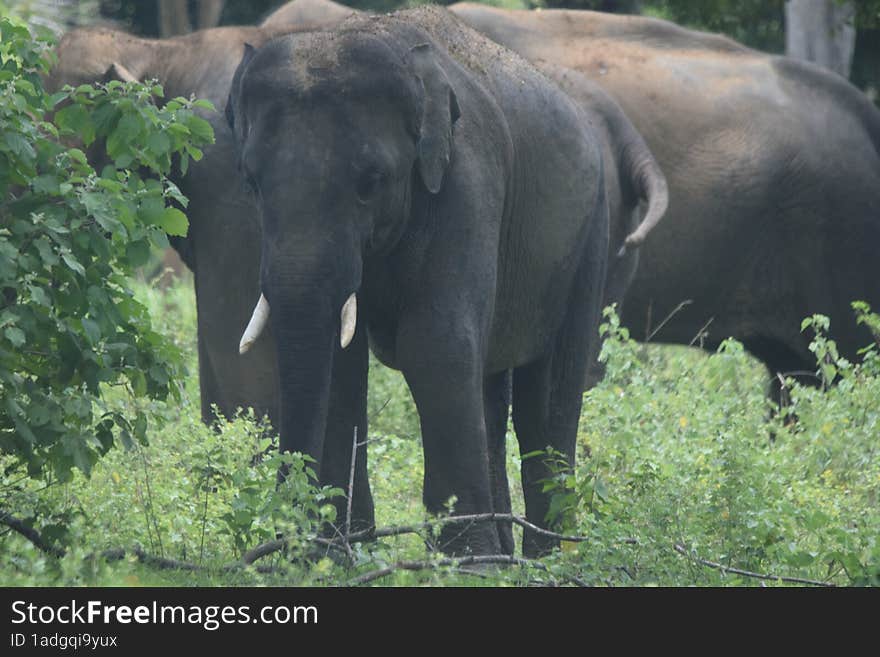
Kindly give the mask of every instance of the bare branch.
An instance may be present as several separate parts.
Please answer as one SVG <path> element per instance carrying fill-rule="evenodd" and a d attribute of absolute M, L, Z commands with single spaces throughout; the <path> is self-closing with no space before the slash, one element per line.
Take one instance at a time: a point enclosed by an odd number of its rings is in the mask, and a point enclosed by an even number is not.
<path fill-rule="evenodd" d="M 688 299 L 678 304 L 663 320 L 659 325 L 648 334 L 646 335 L 645 342 L 650 342 L 657 333 L 680 311 L 687 306 L 692 304 L 693 300 Z"/>
<path fill-rule="evenodd" d="M 824 587 L 836 587 L 833 583 L 801 578 L 772 575 L 757 573 L 727 566 L 691 555 L 682 545 L 676 544 L 674 547 L 675 551 L 683 555 L 704 566 L 721 571 L 724 574 L 729 573 L 762 580 L 778 581 Z"/>
<path fill-rule="evenodd" d="M 378 529 L 371 533 L 372 537 L 379 538 L 419 532 L 427 529 L 452 523 L 475 522 L 510 522 L 543 536 L 563 541 L 578 543 L 590 541 L 590 537 L 559 534 L 540 527 L 516 515 L 504 513 L 486 513 L 479 514 L 443 517 L 417 525 L 392 527 L 383 529 Z M 352 536 L 352 538 L 359 538 L 359 533 Z"/>
<path fill-rule="evenodd" d="M 577 543 L 590 541 L 590 537 L 560 534 L 539 527 L 516 515 L 500 513 L 486 513 L 438 518 L 434 520 L 414 525 L 395 526 L 384 528 L 354 532 L 348 535 L 348 542 L 352 544 L 381 538 L 385 538 L 409 534 L 419 534 L 426 530 L 452 523 L 483 522 L 509 522 L 530 530 L 544 536 L 562 541 Z M 285 548 L 288 542 L 284 539 L 277 539 L 257 546 L 244 554 L 242 560 L 246 565 Z M 333 538 L 315 537 L 313 541 L 329 547 L 341 547 L 344 543 L 344 537 L 339 535 Z M 628 545 L 638 544 L 636 538 L 626 538 L 622 542 Z"/>
<path fill-rule="evenodd" d="M 358 445 L 357 437 L 358 433 L 358 428 L 355 424 L 353 432 L 350 469 L 349 478 L 345 525 L 345 532 L 343 537 L 343 541 L 347 556 L 353 561 L 353 555 L 350 544 L 351 528 L 351 521 L 353 501 L 353 492 L 357 451 Z"/>
<path fill-rule="evenodd" d="M 242 558 L 242 562 L 247 566 L 262 558 L 269 555 L 282 550 L 288 545 L 287 539 L 277 539 L 259 545 L 245 553 Z"/>
<path fill-rule="evenodd" d="M 702 348 L 706 337 L 708 337 L 708 329 L 710 325 L 711 325 L 715 318 L 713 315 L 699 330 L 689 343 L 688 346 L 694 346 L 695 343 L 699 342 L 699 347 Z"/>

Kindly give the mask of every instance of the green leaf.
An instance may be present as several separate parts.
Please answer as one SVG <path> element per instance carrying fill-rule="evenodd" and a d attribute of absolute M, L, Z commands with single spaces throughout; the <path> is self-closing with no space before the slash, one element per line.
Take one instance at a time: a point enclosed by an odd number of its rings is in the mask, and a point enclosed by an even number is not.
<path fill-rule="evenodd" d="M 26 339 L 25 333 L 17 327 L 13 326 L 5 327 L 4 333 L 6 337 L 14 346 L 19 347 L 25 343 Z"/>
<path fill-rule="evenodd" d="M 126 248 L 126 256 L 130 265 L 135 268 L 143 266 L 148 262 L 150 255 L 150 245 L 148 240 L 139 240 L 134 242 L 129 243 Z"/>
<path fill-rule="evenodd" d="M 72 148 L 67 151 L 69 157 L 73 160 L 81 164 L 88 164 L 88 162 L 85 153 L 81 150 L 77 148 Z"/>
<path fill-rule="evenodd" d="M 198 99 L 193 102 L 192 106 L 196 108 L 206 109 L 207 110 L 216 112 L 217 111 L 215 107 L 211 101 L 204 99 Z"/>
<path fill-rule="evenodd" d="M 158 156 L 166 154 L 171 149 L 171 141 L 167 134 L 163 132 L 153 132 L 147 140 L 147 148 L 153 153 Z"/>
<path fill-rule="evenodd" d="M 53 267 L 59 263 L 59 258 L 54 249 L 48 237 L 44 235 L 35 240 L 34 244 L 44 264 L 48 267 Z"/>
<path fill-rule="evenodd" d="M 147 388 L 146 379 L 143 371 L 137 369 L 129 371 L 128 377 L 135 395 L 142 396 L 146 394 Z"/>
<path fill-rule="evenodd" d="M 128 153 L 131 148 L 138 140 L 145 126 L 141 117 L 131 114 L 125 114 L 119 121 L 116 126 L 107 139 L 107 152 L 109 156 L 118 162 L 121 156 Z"/>
<path fill-rule="evenodd" d="M 159 196 L 149 196 L 142 200 L 138 209 L 138 215 L 142 222 L 147 225 L 161 225 L 165 209 L 164 199 Z"/>
<path fill-rule="evenodd" d="M 60 256 L 68 267 L 70 269 L 81 276 L 85 276 L 85 270 L 81 263 L 69 252 L 65 252 Z"/>
<path fill-rule="evenodd" d="M 210 143 L 214 143 L 214 132 L 209 122 L 196 115 L 191 115 L 186 122 L 186 124 L 192 135 L 196 138 L 197 142 L 203 144 Z"/>
<path fill-rule="evenodd" d="M 4 133 L 4 141 L 7 145 L 13 154 L 21 158 L 25 158 L 30 159 L 34 158 L 36 154 L 33 147 L 26 137 L 20 133 L 11 131 Z"/>
<path fill-rule="evenodd" d="M 101 330 L 98 324 L 93 320 L 86 318 L 82 318 L 81 321 L 83 329 L 91 345 L 94 346 L 100 341 L 101 335 Z"/>
<path fill-rule="evenodd" d="M 71 132 L 79 136 L 87 147 L 94 141 L 96 135 L 95 128 L 88 110 L 81 105 L 73 104 L 58 111 L 55 115 L 55 124 L 60 128 Z"/>
<path fill-rule="evenodd" d="M 53 174 L 43 174 L 33 179 L 32 183 L 32 187 L 35 193 L 41 194 L 56 195 L 60 193 L 60 182 L 58 177 Z"/>
<path fill-rule="evenodd" d="M 43 288 L 35 285 L 28 285 L 28 289 L 32 300 L 39 305 L 46 307 L 51 307 L 51 302 L 47 293 Z"/>
<path fill-rule="evenodd" d="M 188 231 L 188 220 L 185 214 L 177 208 L 169 207 L 164 210 L 158 223 L 167 234 L 176 236 L 185 237 Z"/>

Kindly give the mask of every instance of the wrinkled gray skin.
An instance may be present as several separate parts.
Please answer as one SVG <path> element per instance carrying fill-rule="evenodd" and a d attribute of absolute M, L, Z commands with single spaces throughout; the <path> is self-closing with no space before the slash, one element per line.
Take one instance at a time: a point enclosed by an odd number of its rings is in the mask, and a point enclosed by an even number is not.
<path fill-rule="evenodd" d="M 281 449 L 310 454 L 321 483 L 347 488 L 353 429 L 366 436 L 367 341 L 383 364 L 403 371 L 419 411 L 425 460 L 424 501 L 430 512 L 439 512 L 455 497 L 455 514 L 510 512 L 504 450 L 510 372 L 512 376 L 514 426 L 522 453 L 553 447 L 572 464 L 585 372 L 599 321 L 608 250 L 608 210 L 604 192 L 601 145 L 589 127 L 589 120 L 565 94 L 524 61 L 472 31 L 442 9 L 426 8 L 375 18 L 352 17 L 333 31 L 294 34 L 275 39 L 241 61 L 227 105 L 243 172 L 258 199 L 263 225 L 261 288 L 271 308 L 281 384 Z M 485 554 L 514 551 L 511 527 L 471 523 L 443 528 L 439 545 L 445 552 Z M 521 470 L 528 519 L 545 527 L 549 500 L 540 482 L 551 473 L 542 459 L 526 459 Z M 353 525 L 372 527 L 373 510 L 366 470 L 366 450 L 360 449 L 356 465 Z M 340 346 L 342 306 L 355 291 L 358 298 L 357 332 L 346 350 Z M 539 555 L 554 546 L 551 540 L 526 531 L 524 554 Z"/>
<path fill-rule="evenodd" d="M 645 139 L 667 177 L 670 191 L 669 212 L 640 252 L 639 266 L 623 307 L 623 320 L 637 340 L 653 334 L 653 341 L 690 344 L 706 326 L 705 348 L 713 349 L 727 336 L 736 337 L 773 372 L 815 371 L 814 359 L 808 348 L 811 335 L 799 333 L 801 319 L 813 313 L 827 314 L 842 353 L 851 359 L 871 338 L 855 322 L 849 303 L 860 298 L 880 309 L 880 114 L 861 92 L 837 76 L 811 65 L 753 51 L 725 38 L 687 30 L 664 21 L 583 11 L 508 11 L 462 2 L 450 8 L 468 24 L 533 61 L 545 61 L 574 69 L 597 83 L 617 101 Z"/>
<path fill-rule="evenodd" d="M 274 348 L 268 339 L 243 356 L 238 355 L 238 341 L 250 315 L 258 289 L 260 227 L 252 197 L 242 187 L 232 151 L 231 133 L 222 113 L 232 77 L 247 42 L 256 45 L 287 28 L 216 28 L 166 40 L 143 39 L 108 29 L 77 29 L 66 34 L 57 47 L 58 63 L 45 83 L 49 89 L 109 79 L 157 79 L 164 87 L 166 99 L 193 95 L 211 100 L 220 111 L 204 114 L 214 128 L 216 143 L 205 148 L 202 161 L 192 162 L 187 176 L 175 179 L 190 202 L 186 212 L 191 223 L 187 237 L 171 241 L 194 275 L 198 314 L 198 346 L 202 412 L 204 422 L 213 421 L 212 404 L 228 417 L 240 407 L 253 407 L 259 416 L 267 414 L 276 426 L 277 376 Z"/>

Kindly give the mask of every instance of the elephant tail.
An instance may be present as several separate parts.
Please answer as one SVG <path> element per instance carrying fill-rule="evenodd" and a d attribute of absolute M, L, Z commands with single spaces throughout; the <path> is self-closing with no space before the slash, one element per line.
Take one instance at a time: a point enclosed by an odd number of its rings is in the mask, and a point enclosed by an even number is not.
<path fill-rule="evenodd" d="M 648 206 L 643 220 L 625 237 L 618 253 L 619 257 L 625 256 L 627 249 L 640 246 L 666 213 L 669 197 L 666 178 L 644 139 L 629 119 L 620 105 L 600 86 L 577 71 L 538 60 L 537 66 L 553 80 L 579 105 L 600 122 L 606 134 L 608 144 L 614 153 L 620 186 L 639 198 Z"/>
<path fill-rule="evenodd" d="M 647 204 L 647 210 L 641 222 L 625 239 L 617 256 L 624 256 L 628 248 L 635 248 L 642 244 L 648 235 L 664 216 L 668 207 L 669 195 L 666 178 L 642 136 L 618 107 L 619 115 L 609 122 L 622 146 L 620 166 L 621 179 L 628 181 L 631 188 L 639 198 Z"/>

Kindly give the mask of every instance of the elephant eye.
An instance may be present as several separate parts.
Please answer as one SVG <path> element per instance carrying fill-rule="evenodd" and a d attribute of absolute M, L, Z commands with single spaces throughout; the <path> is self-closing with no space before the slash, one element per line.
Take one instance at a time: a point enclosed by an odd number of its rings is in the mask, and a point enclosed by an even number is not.
<path fill-rule="evenodd" d="M 363 203 L 367 203 L 373 200 L 376 195 L 385 176 L 382 172 L 377 169 L 371 168 L 359 174 L 356 187 L 356 193 L 359 200 Z"/>

